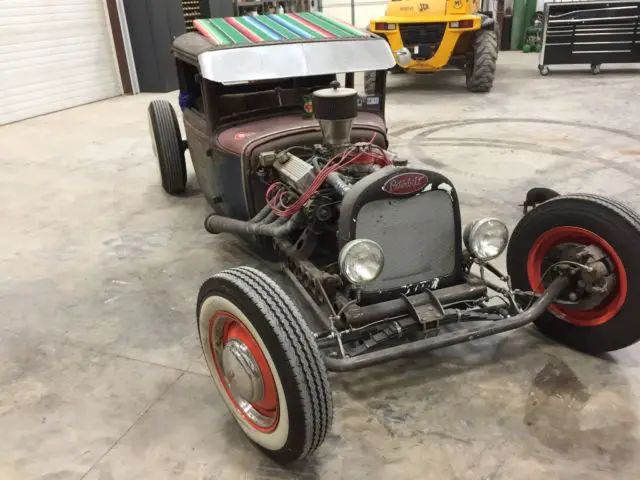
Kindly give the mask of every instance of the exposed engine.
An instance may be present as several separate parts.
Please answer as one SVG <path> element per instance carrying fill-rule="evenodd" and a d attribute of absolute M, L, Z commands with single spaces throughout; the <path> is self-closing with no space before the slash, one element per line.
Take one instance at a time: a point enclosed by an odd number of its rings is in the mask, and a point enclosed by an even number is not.
<path fill-rule="evenodd" d="M 354 89 L 340 88 L 338 82 L 334 82 L 329 89 L 319 90 L 314 93 L 314 100 L 315 115 L 322 129 L 324 143 L 313 147 L 299 146 L 276 152 L 264 152 L 259 156 L 260 165 L 263 169 L 265 183 L 269 185 L 266 195 L 266 203 L 277 217 L 288 217 L 302 210 L 309 217 L 324 223 L 332 220 L 337 214 L 336 204 L 354 184 L 364 177 L 384 167 L 403 164 L 392 154 L 373 143 L 375 136 L 368 142 L 350 144 L 352 124 L 357 115 L 357 93 Z"/>
<path fill-rule="evenodd" d="M 352 124 L 357 115 L 357 91 L 334 84 L 313 94 L 314 111 L 322 132 L 323 144 L 291 146 L 282 150 L 260 152 L 255 176 L 264 184 L 265 198 L 264 207 L 247 222 L 214 214 L 204 222 L 209 233 L 231 232 L 257 236 L 261 244 L 274 246 L 289 262 L 288 266 L 318 301 L 326 301 L 325 295 L 330 295 L 339 310 L 344 303 L 339 298 L 379 299 L 386 295 L 391 298 L 414 293 L 455 280 L 461 256 L 461 239 L 459 208 L 454 188 L 444 176 L 419 167 L 412 167 L 375 143 L 375 135 L 367 141 L 352 144 Z"/>
<path fill-rule="evenodd" d="M 265 180 L 270 186 L 267 190 L 266 201 L 276 215 L 281 217 L 290 216 L 304 208 L 314 210 L 336 200 L 347 192 L 352 185 L 365 176 L 381 168 L 394 164 L 390 154 L 372 143 L 360 143 L 337 148 L 318 145 L 311 148 L 305 147 L 296 147 L 278 152 L 268 152 L 260 155 L 260 166 L 268 168 Z M 293 152 L 303 152 L 297 156 Z"/>

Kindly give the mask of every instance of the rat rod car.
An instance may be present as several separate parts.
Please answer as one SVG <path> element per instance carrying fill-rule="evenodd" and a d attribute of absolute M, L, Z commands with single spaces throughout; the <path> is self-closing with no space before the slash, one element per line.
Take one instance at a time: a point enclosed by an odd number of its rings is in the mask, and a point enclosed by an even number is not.
<path fill-rule="evenodd" d="M 385 121 L 385 72 L 396 63 L 385 40 L 317 13 L 197 20 L 198 31 L 181 35 L 174 42 L 186 141 L 182 139 L 175 111 L 167 101 L 153 101 L 148 109 L 151 133 L 164 189 L 172 195 L 184 191 L 186 183 L 185 150 L 189 151 L 200 188 L 215 211 L 204 220 L 208 233 L 236 233 L 281 262 L 286 289 L 256 268 L 238 267 L 215 274 L 201 286 L 197 302 L 197 323 L 204 354 L 219 393 L 246 435 L 273 459 L 284 464 L 310 455 L 323 441 L 332 422 L 333 408 L 327 371 L 348 371 L 501 333 L 533 323 L 548 337 L 589 354 L 624 348 L 640 339 L 640 254 L 640 216 L 619 202 L 591 194 L 561 195 L 545 189 L 531 190 L 525 204 L 536 204 L 519 222 L 510 237 L 506 225 L 496 218 L 480 218 L 462 228 L 457 188 L 443 174 L 410 164 L 388 151 Z M 354 73 L 377 71 L 376 92 L 361 96 L 354 88 Z M 506 250 L 507 274 L 490 263 Z"/>

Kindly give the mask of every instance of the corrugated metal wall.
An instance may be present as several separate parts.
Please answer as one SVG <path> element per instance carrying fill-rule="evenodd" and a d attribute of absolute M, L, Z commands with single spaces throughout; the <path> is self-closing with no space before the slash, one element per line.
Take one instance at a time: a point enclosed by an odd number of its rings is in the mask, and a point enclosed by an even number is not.
<path fill-rule="evenodd" d="M 122 92 L 104 0 L 1 0 L 0 8 L 0 125 L 118 95 Z"/>
<path fill-rule="evenodd" d="M 200 0 L 181 0 L 182 8 L 185 21 L 185 31 L 190 32 L 195 31 L 195 27 L 193 25 L 193 20 L 201 17 L 200 6 Z"/>

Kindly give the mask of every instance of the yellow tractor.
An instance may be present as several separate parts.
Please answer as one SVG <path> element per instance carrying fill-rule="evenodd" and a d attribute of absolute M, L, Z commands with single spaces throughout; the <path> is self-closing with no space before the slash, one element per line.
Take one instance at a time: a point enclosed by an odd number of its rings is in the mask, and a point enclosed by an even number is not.
<path fill-rule="evenodd" d="M 368 30 L 387 39 L 396 59 L 396 66 L 392 71 L 396 73 L 406 72 L 425 73 L 435 72 L 448 67 L 457 67 L 465 71 L 467 88 L 472 92 L 487 92 L 492 89 L 498 53 L 498 44 L 495 21 L 490 15 L 479 11 L 479 0 L 390 0 L 385 16 L 371 20 Z M 376 77 L 368 72 L 365 77 L 365 90 L 371 91 Z"/>

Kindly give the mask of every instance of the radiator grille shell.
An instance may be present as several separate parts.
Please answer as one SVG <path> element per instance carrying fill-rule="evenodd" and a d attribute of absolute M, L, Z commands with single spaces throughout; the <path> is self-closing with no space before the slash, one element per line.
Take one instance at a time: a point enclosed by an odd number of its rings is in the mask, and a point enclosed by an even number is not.
<path fill-rule="evenodd" d="M 374 200 L 364 204 L 357 214 L 355 237 L 374 240 L 382 246 L 385 257 L 385 265 L 379 279 L 365 287 L 364 291 L 388 290 L 453 274 L 456 268 L 456 225 L 455 206 L 449 192 L 442 190 L 435 190 L 407 198 L 387 198 Z"/>

